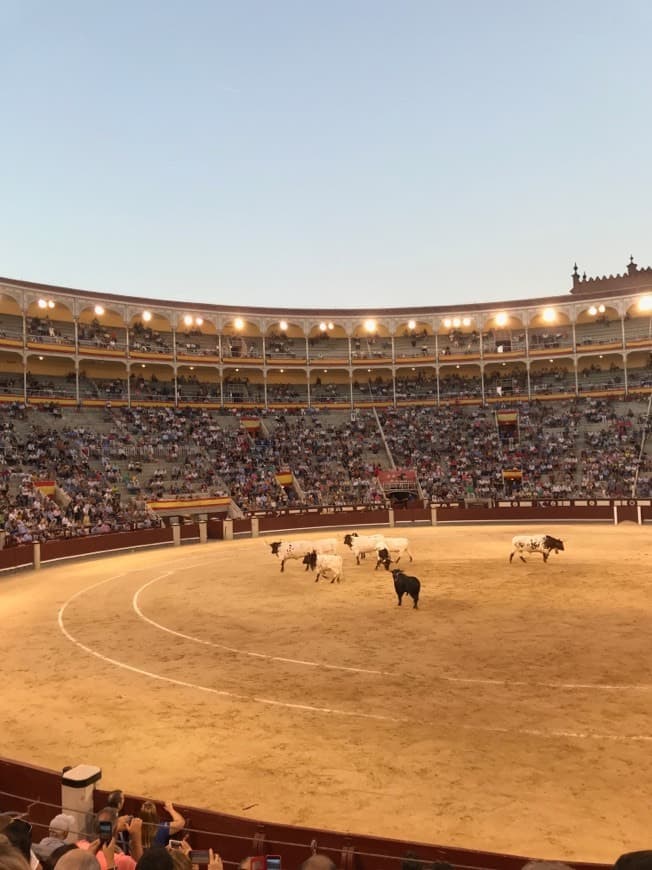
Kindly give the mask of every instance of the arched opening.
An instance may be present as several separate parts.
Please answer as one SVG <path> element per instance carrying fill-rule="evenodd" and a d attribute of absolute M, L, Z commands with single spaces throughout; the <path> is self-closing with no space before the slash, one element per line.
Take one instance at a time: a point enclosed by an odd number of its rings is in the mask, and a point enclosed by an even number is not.
<path fill-rule="evenodd" d="M 221 346 L 223 359 L 238 359 L 263 362 L 263 347 L 262 336 L 257 326 L 240 317 L 236 317 L 224 325 Z"/>
<path fill-rule="evenodd" d="M 324 320 L 310 328 L 308 336 L 308 352 L 310 362 L 315 363 L 326 360 L 331 364 L 345 364 L 349 362 L 350 347 L 348 337 L 343 327 L 335 322 Z"/>

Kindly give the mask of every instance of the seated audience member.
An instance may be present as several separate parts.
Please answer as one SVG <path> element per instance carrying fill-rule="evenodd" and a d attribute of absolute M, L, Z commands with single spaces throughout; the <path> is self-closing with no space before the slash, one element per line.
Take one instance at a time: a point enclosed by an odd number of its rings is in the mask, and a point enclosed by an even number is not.
<path fill-rule="evenodd" d="M 40 866 L 40 862 L 32 850 L 32 827 L 30 823 L 19 814 L 3 813 L 0 817 L 0 834 L 4 835 L 14 847 L 18 849 L 29 864 L 32 870 L 39 870 Z"/>
<path fill-rule="evenodd" d="M 73 848 L 60 857 L 56 865 L 59 870 L 100 870 L 100 865 L 97 857 L 93 854 L 91 850 L 86 850 L 79 848 Z"/>
<path fill-rule="evenodd" d="M 125 796 L 123 791 L 119 789 L 111 791 L 107 797 L 106 806 L 114 808 L 120 815 L 124 806 Z M 116 843 L 120 850 L 125 854 L 130 855 L 129 832 L 125 829 L 116 832 Z"/>
<path fill-rule="evenodd" d="M 652 870 L 652 850 L 640 850 L 635 852 L 624 853 L 618 858 L 614 864 L 614 870 Z"/>
<path fill-rule="evenodd" d="M 162 846 L 153 846 L 145 849 L 136 866 L 137 870 L 174 870 L 174 861 L 170 850 Z"/>
<path fill-rule="evenodd" d="M 0 867 L 4 870 L 29 870 L 29 864 L 19 849 L 13 846 L 8 838 L 4 834 L 0 833 Z M 0 825 L 2 824 L 0 816 Z"/>
<path fill-rule="evenodd" d="M 69 844 L 65 844 L 65 843 L 54 849 L 46 859 L 42 863 L 43 870 L 54 870 L 54 869 L 61 857 L 69 851 L 79 849 L 75 843 Z"/>
<path fill-rule="evenodd" d="M 301 864 L 301 870 L 337 870 L 335 863 L 326 855 L 317 853 L 312 855 L 305 861 Z"/>
<path fill-rule="evenodd" d="M 185 819 L 177 812 L 172 803 L 168 801 L 164 805 L 164 810 L 172 817 L 170 821 L 159 822 L 156 806 L 152 801 L 145 801 L 140 808 L 139 816 L 142 821 L 142 842 L 144 850 L 153 846 L 167 846 L 171 837 L 180 832 L 185 827 Z"/>
<path fill-rule="evenodd" d="M 43 861 L 51 855 L 53 851 L 65 843 L 71 831 L 73 831 L 75 826 L 75 821 L 73 817 L 62 813 L 52 818 L 49 824 L 49 829 L 48 836 L 44 837 L 38 844 L 34 844 L 33 850 L 40 861 Z"/>
<path fill-rule="evenodd" d="M 141 857 L 143 850 L 141 834 L 142 824 L 141 819 L 133 818 L 130 823 L 128 816 L 118 816 L 116 808 L 110 807 L 105 807 L 96 814 L 94 824 L 94 835 L 96 839 L 92 842 L 83 839 L 78 841 L 79 848 L 96 854 L 101 870 L 135 870 L 136 860 Z M 101 846 L 99 839 L 100 822 L 109 821 L 113 824 L 113 837 L 109 844 Z M 125 855 L 116 843 L 116 836 L 123 830 L 128 831 L 131 845 L 131 855 Z"/>

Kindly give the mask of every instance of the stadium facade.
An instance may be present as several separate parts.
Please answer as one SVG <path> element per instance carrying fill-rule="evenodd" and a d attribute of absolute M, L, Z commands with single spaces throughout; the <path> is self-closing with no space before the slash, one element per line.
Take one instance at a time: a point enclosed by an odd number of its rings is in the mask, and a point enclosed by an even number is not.
<path fill-rule="evenodd" d="M 396 406 L 415 404 L 500 403 L 506 399 L 567 398 L 578 395 L 626 395 L 652 392 L 652 268 L 639 269 L 632 257 L 623 274 L 591 279 L 574 269 L 570 293 L 508 302 L 383 309 L 290 309 L 159 301 L 0 278 L 0 400 L 87 405 L 195 405 L 231 408 L 278 408 Z"/>

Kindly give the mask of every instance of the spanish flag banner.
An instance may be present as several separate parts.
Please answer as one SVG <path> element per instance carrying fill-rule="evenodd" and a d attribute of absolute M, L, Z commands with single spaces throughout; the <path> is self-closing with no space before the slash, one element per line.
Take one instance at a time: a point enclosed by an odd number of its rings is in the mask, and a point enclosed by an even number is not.
<path fill-rule="evenodd" d="M 275 478 L 277 482 L 280 486 L 285 486 L 292 485 L 293 481 L 293 476 L 292 472 L 286 469 L 286 470 L 277 471 L 275 474 Z"/>
<path fill-rule="evenodd" d="M 521 480 L 523 476 L 523 472 L 521 470 L 511 469 L 503 470 L 502 475 L 504 480 Z"/>
<path fill-rule="evenodd" d="M 55 480 L 34 480 L 34 486 L 38 491 L 44 495 L 48 496 L 52 496 L 55 492 L 56 482 Z"/>
<path fill-rule="evenodd" d="M 500 425 L 515 425 L 518 421 L 518 413 L 510 411 L 498 411 L 496 414 L 497 423 Z"/>
<path fill-rule="evenodd" d="M 241 427 L 249 431 L 255 431 L 260 429 L 260 419 L 253 417 L 242 417 L 240 423 L 241 421 Z"/>

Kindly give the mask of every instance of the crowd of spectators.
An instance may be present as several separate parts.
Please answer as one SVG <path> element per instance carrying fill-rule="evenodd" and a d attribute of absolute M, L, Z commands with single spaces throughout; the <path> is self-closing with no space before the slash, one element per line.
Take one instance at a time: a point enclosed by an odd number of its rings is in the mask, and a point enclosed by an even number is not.
<path fill-rule="evenodd" d="M 187 827 L 187 821 L 169 801 L 163 805 L 164 819 L 159 818 L 159 811 L 155 802 L 147 800 L 135 808 L 133 815 L 125 812 L 125 794 L 118 789 L 107 796 L 107 805 L 92 817 L 88 831 L 78 831 L 74 816 L 60 812 L 50 820 L 47 835 L 37 842 L 31 824 L 24 815 L 8 812 L 0 813 L 0 870 L 123 870 L 223 870 L 225 863 L 217 850 L 192 851 L 197 832 Z M 613 864 L 613 870 L 652 870 L 652 850 L 622 853 Z M 293 866 L 298 870 L 338 870 L 337 865 L 328 854 L 318 852 L 313 842 L 306 859 Z M 407 852 L 401 863 L 401 870 L 455 870 L 454 866 L 446 861 L 421 859 L 413 852 Z M 268 857 L 242 856 L 237 863 L 238 870 L 267 870 L 278 865 L 279 856 Z M 572 870 L 571 866 L 561 862 L 529 860 L 520 870 Z M 281 867 L 290 869 L 280 855 Z"/>
<path fill-rule="evenodd" d="M 0 813 L 0 870 L 73 870 L 205 870 L 223 870 L 224 862 L 216 849 L 192 850 L 196 833 L 186 827 L 188 822 L 169 801 L 163 805 L 165 817 L 160 820 L 158 807 L 153 801 L 145 800 L 132 815 L 125 812 L 123 791 L 118 790 L 108 794 L 107 805 L 91 818 L 89 831 L 78 830 L 74 815 L 59 813 L 50 820 L 46 836 L 37 842 L 32 827 L 25 814 L 6 812 Z M 310 853 L 296 870 L 338 870 L 329 856 L 310 848 Z M 265 870 L 273 864 L 260 856 L 243 856 L 238 863 L 238 870 Z"/>
<path fill-rule="evenodd" d="M 155 499 L 193 495 L 230 496 L 243 513 L 306 506 L 381 505 L 387 502 L 377 475 L 389 467 L 416 469 L 417 495 L 427 503 L 479 498 L 491 499 L 519 495 L 525 498 L 614 498 L 652 495 L 652 459 L 649 451 L 641 451 L 645 414 L 644 404 L 623 405 L 609 399 L 577 398 L 564 403 L 514 402 L 509 406 L 517 415 L 517 424 L 506 428 L 498 425 L 494 407 L 457 405 L 358 411 L 354 415 L 323 411 L 260 414 L 257 428 L 244 428 L 236 412 L 218 414 L 203 408 L 104 408 L 99 418 L 78 410 L 63 411 L 56 405 L 40 411 L 17 404 L 3 406 L 0 429 L 0 517 L 7 544 L 149 527 L 157 522 L 146 503 Z M 42 492 L 33 481 L 56 480 L 56 492 Z M 292 483 L 278 483 L 277 474 L 289 470 Z"/>

